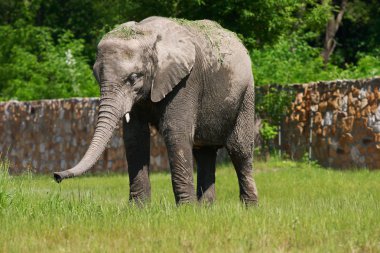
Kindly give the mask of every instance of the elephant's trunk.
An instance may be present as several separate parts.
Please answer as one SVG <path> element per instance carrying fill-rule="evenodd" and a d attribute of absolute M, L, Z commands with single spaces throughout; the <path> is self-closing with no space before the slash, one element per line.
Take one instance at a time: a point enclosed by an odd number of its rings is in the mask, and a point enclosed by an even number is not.
<path fill-rule="evenodd" d="M 102 154 L 111 138 L 120 118 L 123 116 L 122 107 L 116 102 L 117 100 L 110 98 L 102 97 L 99 108 L 98 120 L 96 126 L 94 135 L 89 147 L 87 151 L 79 163 L 74 167 L 68 170 L 63 171 L 54 173 L 54 177 L 55 181 L 59 183 L 64 179 L 74 177 L 82 174 L 89 170 L 96 162 Z"/>

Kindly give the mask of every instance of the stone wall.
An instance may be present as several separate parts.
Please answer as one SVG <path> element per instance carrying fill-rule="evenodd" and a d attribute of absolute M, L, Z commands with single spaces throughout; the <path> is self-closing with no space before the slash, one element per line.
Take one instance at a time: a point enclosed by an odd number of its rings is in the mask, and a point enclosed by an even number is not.
<path fill-rule="evenodd" d="M 291 158 L 300 159 L 311 150 L 311 157 L 323 165 L 338 168 L 363 167 L 374 168 L 380 168 L 380 78 L 374 78 L 363 80 L 343 80 L 327 82 L 321 82 L 289 86 L 290 94 L 296 94 L 289 114 L 284 119 L 281 129 L 281 148 L 288 153 Z M 78 162 L 86 151 L 93 134 L 97 116 L 98 99 L 92 98 L 70 99 L 46 100 L 26 102 L 11 101 L 0 103 L 0 157 L 7 157 L 11 163 L 11 172 L 16 173 L 26 170 L 46 173 L 70 168 Z M 125 159 L 121 128 L 117 129 L 101 159 L 97 162 L 92 171 L 126 171 L 127 167 Z M 155 129 L 151 129 L 151 165 L 152 171 L 167 170 L 169 166 L 164 142 Z M 218 161 L 225 161 L 227 156 L 225 149 L 218 153 Z"/>
<path fill-rule="evenodd" d="M 51 172 L 70 168 L 78 162 L 86 151 L 93 134 L 97 118 L 97 109 L 99 100 L 94 98 L 54 100 L 46 100 L 26 102 L 13 101 L 0 103 L 0 155 L 9 159 L 11 163 L 11 172 L 16 173 L 26 170 L 37 172 Z M 121 127 L 115 133 L 101 159 L 97 162 L 92 171 L 127 171 Z M 151 170 L 164 170 L 168 168 L 168 161 L 164 142 L 153 128 L 151 134 Z"/>
<path fill-rule="evenodd" d="M 363 80 L 342 80 L 327 82 L 321 82 L 291 86 L 296 95 L 289 114 L 285 119 L 282 125 L 282 148 L 293 158 L 298 159 L 308 153 L 310 148 L 312 158 L 318 161 L 321 165 L 338 168 L 366 167 L 371 169 L 380 168 L 380 78 L 374 78 Z"/>

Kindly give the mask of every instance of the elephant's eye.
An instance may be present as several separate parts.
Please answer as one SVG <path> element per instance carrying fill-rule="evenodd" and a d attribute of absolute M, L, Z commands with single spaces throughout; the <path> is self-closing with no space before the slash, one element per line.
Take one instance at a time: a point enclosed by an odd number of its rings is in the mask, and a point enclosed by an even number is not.
<path fill-rule="evenodd" d="M 142 73 L 134 73 L 130 74 L 126 79 L 126 83 L 127 81 L 130 85 L 134 85 L 137 80 L 142 76 Z"/>

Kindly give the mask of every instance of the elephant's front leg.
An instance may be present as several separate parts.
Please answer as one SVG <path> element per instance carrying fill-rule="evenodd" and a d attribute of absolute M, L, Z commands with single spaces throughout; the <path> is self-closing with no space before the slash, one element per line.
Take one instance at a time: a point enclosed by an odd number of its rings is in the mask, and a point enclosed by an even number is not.
<path fill-rule="evenodd" d="M 188 203 L 196 201 L 196 198 L 193 180 L 193 165 L 192 146 L 189 140 L 190 138 L 187 134 L 183 133 L 177 133 L 169 132 L 165 131 L 164 137 L 166 144 L 168 152 L 172 180 L 172 184 L 176 202 L 178 204 Z"/>
<path fill-rule="evenodd" d="M 150 132 L 148 123 L 140 121 L 132 115 L 131 121 L 128 124 L 124 118 L 123 123 L 123 128 L 124 140 L 130 183 L 130 201 L 141 203 L 150 199 L 151 194 L 151 190 L 149 178 L 150 152 Z"/>

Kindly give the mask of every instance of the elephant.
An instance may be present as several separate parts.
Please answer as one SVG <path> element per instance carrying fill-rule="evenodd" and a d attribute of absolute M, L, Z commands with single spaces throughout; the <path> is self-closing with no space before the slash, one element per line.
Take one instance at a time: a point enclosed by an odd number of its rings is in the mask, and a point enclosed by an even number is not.
<path fill-rule="evenodd" d="M 176 203 L 212 203 L 215 199 L 215 171 L 217 150 L 223 147 L 227 149 L 238 178 L 240 199 L 243 203 L 257 205 L 258 195 L 253 175 L 253 151 L 255 127 L 254 96 L 254 82 L 249 54 L 235 33 L 225 29 L 216 22 L 208 20 L 192 21 L 181 19 L 158 17 L 150 17 L 138 22 L 131 21 L 118 26 L 103 36 L 97 47 L 97 57 L 92 71 L 100 87 L 100 100 L 98 116 L 94 134 L 88 149 L 78 164 L 71 169 L 54 173 L 54 179 L 59 183 L 64 179 L 80 175 L 87 171 L 94 165 L 105 149 L 121 118 L 123 125 L 123 135 L 130 182 L 130 194 L 129 198 L 131 202 L 145 202 L 150 200 L 151 192 L 149 177 L 150 151 L 150 125 L 156 127 L 164 139 L 168 154 L 172 185 Z M 193 179 L 193 158 L 197 164 L 197 186 L 195 190 Z"/>

